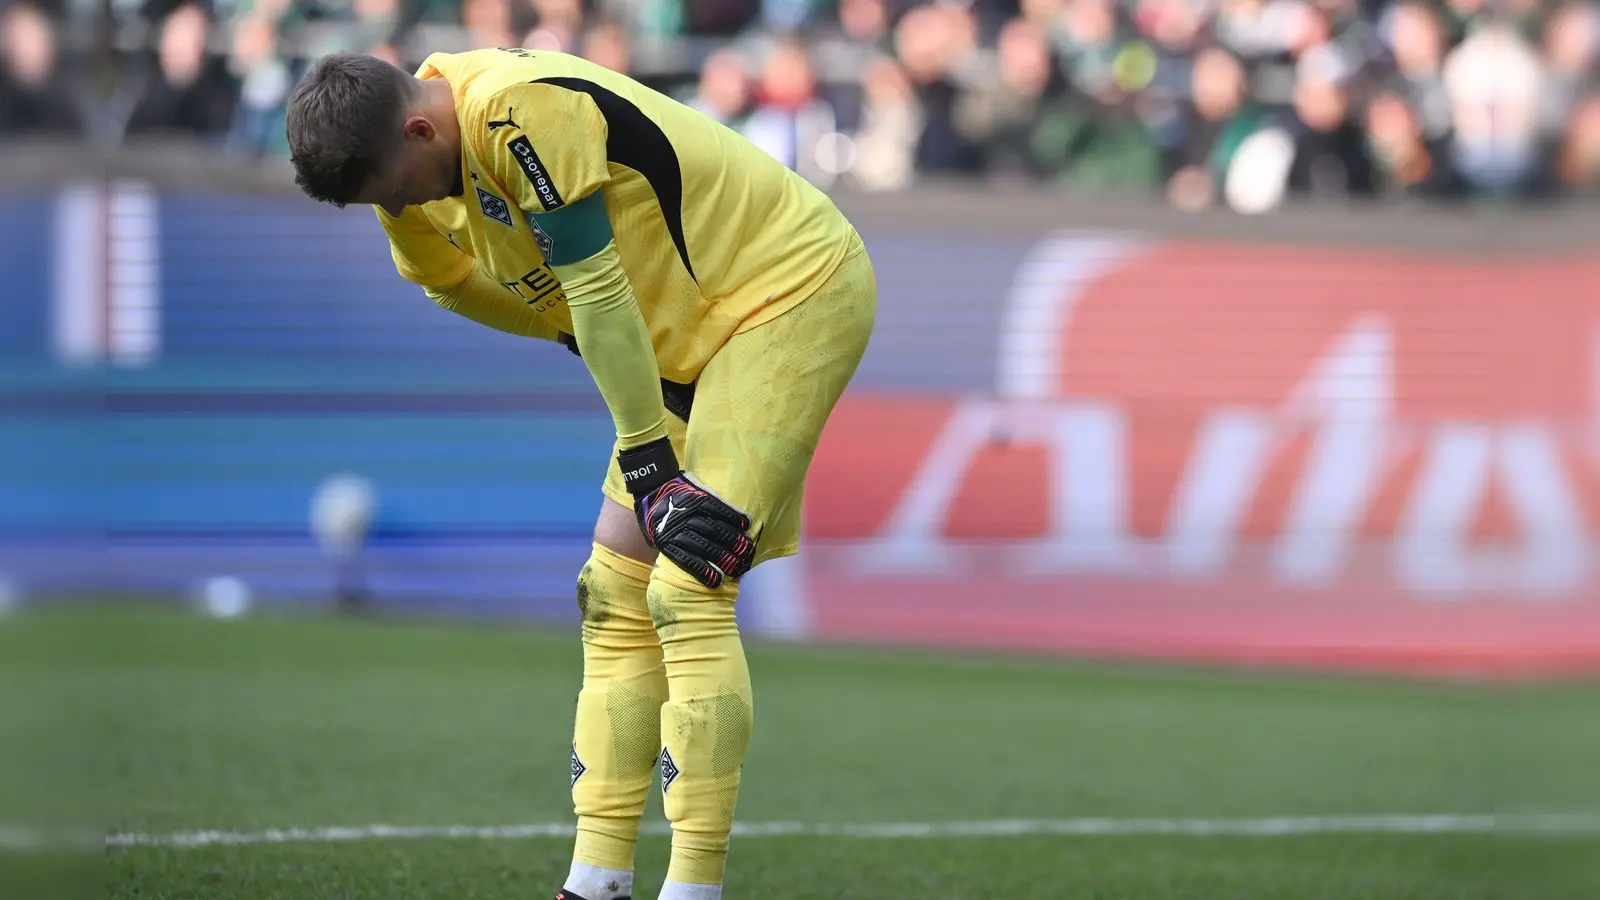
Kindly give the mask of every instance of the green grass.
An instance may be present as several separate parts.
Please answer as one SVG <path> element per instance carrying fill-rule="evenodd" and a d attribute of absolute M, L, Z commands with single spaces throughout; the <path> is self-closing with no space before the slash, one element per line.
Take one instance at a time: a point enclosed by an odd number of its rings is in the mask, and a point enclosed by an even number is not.
<path fill-rule="evenodd" d="M 1600 810 L 1600 690 L 1583 686 L 1512 689 L 844 649 L 753 647 L 757 725 L 739 808 L 741 821 L 868 822 L 1101 817 L 1224 817 Z M 167 611 L 33 612 L 0 625 L 0 823 L 84 823 L 122 832 L 358 825 L 503 825 L 569 821 L 567 756 L 580 661 L 575 633 L 293 618 L 216 622 Z M 738 838 L 731 857 L 728 898 L 1363 898 L 1584 898 L 1600 897 L 1600 842 L 1576 837 L 1537 839 L 1487 835 L 1314 835 L 1290 838 L 1052 837 L 898 840 L 797 837 Z M 147 847 L 109 850 L 103 872 L 111 898 L 532 898 L 551 895 L 567 869 L 567 838 L 517 840 L 427 839 L 180 849 Z M 666 839 L 648 837 L 640 850 L 640 900 L 652 896 L 665 867 Z M 0 855 L 0 885 L 50 873 L 46 857 Z"/>

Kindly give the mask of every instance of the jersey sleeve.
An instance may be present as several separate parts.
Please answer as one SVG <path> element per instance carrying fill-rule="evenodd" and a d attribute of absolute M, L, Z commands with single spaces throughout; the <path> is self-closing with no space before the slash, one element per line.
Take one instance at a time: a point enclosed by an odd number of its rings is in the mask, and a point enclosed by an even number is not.
<path fill-rule="evenodd" d="M 381 208 L 373 207 L 390 241 L 392 259 L 399 274 L 407 280 L 425 287 L 452 285 L 466 278 L 476 265 L 474 259 L 438 232 L 419 207 L 409 207 L 398 217 L 391 216 Z"/>
<path fill-rule="evenodd" d="M 606 149 L 609 127 L 590 95 L 553 84 L 536 82 L 508 87 L 487 98 L 477 113 L 482 122 L 470 127 L 477 132 L 480 159 L 487 160 L 495 178 L 510 190 L 522 212 L 536 214 L 553 212 L 587 197 L 605 185 L 609 178 Z"/>
<path fill-rule="evenodd" d="M 533 311 L 529 305 L 509 292 L 481 269 L 474 268 L 469 277 L 456 284 L 426 287 L 424 293 L 442 308 L 478 323 L 511 334 L 558 342 L 561 333 Z"/>
<path fill-rule="evenodd" d="M 660 390 L 659 369 L 649 330 L 612 241 L 586 259 L 553 268 L 568 295 L 568 306 L 580 352 L 613 417 L 620 448 L 629 449 L 666 436 L 664 399 Z"/>

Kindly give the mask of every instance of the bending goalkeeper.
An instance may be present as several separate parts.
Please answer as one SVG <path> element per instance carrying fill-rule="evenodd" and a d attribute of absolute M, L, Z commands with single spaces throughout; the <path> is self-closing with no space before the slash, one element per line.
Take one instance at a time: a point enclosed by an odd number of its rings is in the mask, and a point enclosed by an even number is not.
<path fill-rule="evenodd" d="M 719 900 L 742 766 L 754 719 L 751 683 L 733 611 L 740 578 L 755 564 L 797 552 L 805 475 L 824 425 L 865 351 L 875 317 L 876 281 L 859 235 L 826 196 L 730 130 L 630 79 L 569 55 L 525 49 L 431 55 L 414 76 L 371 57 L 340 54 L 321 59 L 298 85 L 288 111 L 288 135 L 299 186 L 317 201 L 374 205 L 398 271 L 444 308 L 501 331 L 563 343 L 583 359 L 610 410 L 617 436 L 590 557 L 577 578 L 584 661 L 570 765 L 577 834 L 564 900 L 626 900 L 632 893 L 634 852 L 645 802 L 657 766 L 674 838 L 662 900 Z"/>

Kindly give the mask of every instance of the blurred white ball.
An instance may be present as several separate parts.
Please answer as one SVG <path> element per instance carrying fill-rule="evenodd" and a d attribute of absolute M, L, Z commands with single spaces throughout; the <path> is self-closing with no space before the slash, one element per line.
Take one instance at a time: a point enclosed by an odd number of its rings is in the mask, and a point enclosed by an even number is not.
<path fill-rule="evenodd" d="M 1271 128 L 1253 134 L 1240 144 L 1229 167 L 1225 180 L 1224 195 L 1227 205 L 1237 212 L 1252 215 L 1270 212 L 1281 204 L 1287 192 L 1289 174 L 1295 158 L 1294 139 L 1282 128 Z"/>
<path fill-rule="evenodd" d="M 212 578 L 206 581 L 202 588 L 202 599 L 206 612 L 218 618 L 231 619 L 241 616 L 249 610 L 251 603 L 251 592 L 248 584 L 236 577 L 226 576 Z"/>
<path fill-rule="evenodd" d="M 359 547 L 366 538 L 376 508 L 376 493 L 370 481 L 357 475 L 342 474 L 329 477 L 318 488 L 313 499 L 311 511 L 311 528 L 314 536 L 325 551 L 341 553 L 349 552 Z"/>
<path fill-rule="evenodd" d="M 822 137 L 818 142 L 815 149 L 816 162 L 823 171 L 831 175 L 841 175 L 852 170 L 855 166 L 857 151 L 856 145 L 850 136 L 837 132 L 830 132 Z"/>

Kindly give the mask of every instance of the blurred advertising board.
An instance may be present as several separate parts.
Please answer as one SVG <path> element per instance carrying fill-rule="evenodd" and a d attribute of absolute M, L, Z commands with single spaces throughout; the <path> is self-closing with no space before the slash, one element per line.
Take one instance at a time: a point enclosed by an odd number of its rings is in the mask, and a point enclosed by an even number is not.
<path fill-rule="evenodd" d="M 1473 671 L 1592 667 L 1600 663 L 1600 261 L 1575 255 L 1481 261 L 1453 253 L 1164 240 L 1111 242 L 1067 233 L 1042 240 L 1016 272 L 996 332 L 993 391 L 912 393 L 861 386 L 837 411 L 814 468 L 806 508 L 813 551 L 786 572 L 787 628 L 820 637 L 1278 663 Z"/>

